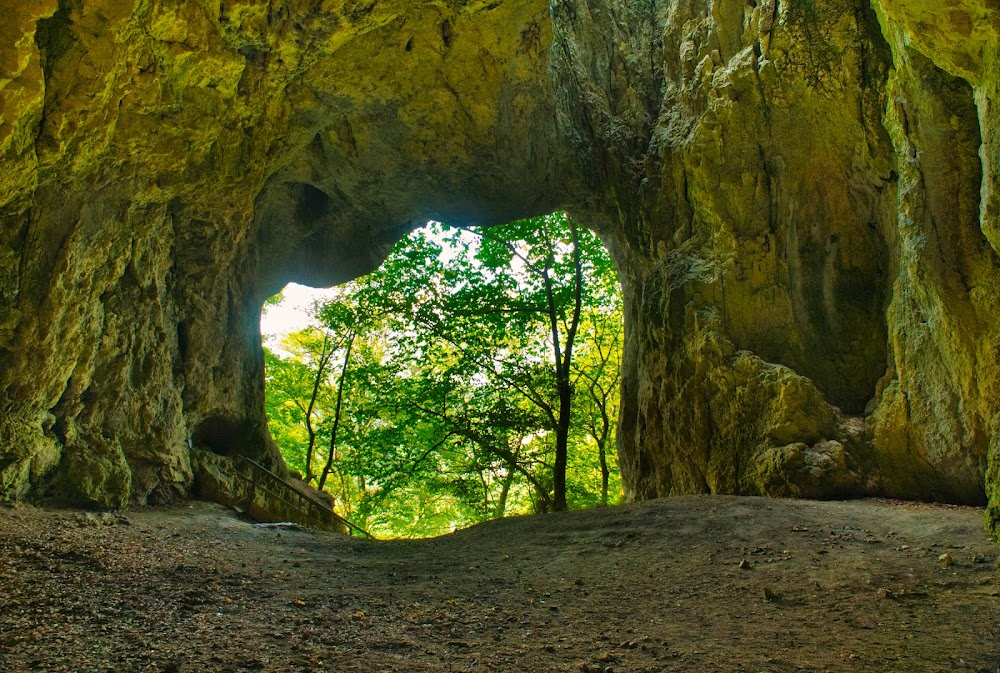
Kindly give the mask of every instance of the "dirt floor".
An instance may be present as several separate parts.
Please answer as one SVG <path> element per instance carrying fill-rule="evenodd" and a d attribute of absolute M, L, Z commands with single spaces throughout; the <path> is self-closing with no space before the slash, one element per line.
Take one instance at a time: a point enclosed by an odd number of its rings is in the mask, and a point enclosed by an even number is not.
<path fill-rule="evenodd" d="M 498 671 L 752 671 L 1000 671 L 1000 549 L 988 541 L 978 509 L 878 501 L 814 502 L 698 496 L 583 512 L 501 520 L 433 540 L 375 542 L 301 530 L 283 530 L 251 525 L 222 507 L 209 504 L 101 515 L 18 506 L 0 508 L 0 671 Z"/>

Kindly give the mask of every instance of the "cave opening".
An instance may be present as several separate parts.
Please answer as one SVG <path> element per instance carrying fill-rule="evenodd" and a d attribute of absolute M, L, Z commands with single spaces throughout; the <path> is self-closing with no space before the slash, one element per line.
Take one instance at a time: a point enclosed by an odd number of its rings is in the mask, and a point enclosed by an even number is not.
<path fill-rule="evenodd" d="M 192 434 L 192 444 L 220 456 L 229 457 L 240 455 L 242 450 L 249 442 L 252 432 L 244 423 L 230 416 L 223 414 L 217 414 L 209 417 L 197 425 Z"/>
<path fill-rule="evenodd" d="M 616 443 L 623 334 L 621 286 L 616 270 L 599 238 L 561 212 L 485 229 L 430 222 L 399 242 L 381 267 L 370 274 L 331 289 L 313 289 L 292 283 L 265 302 L 260 323 L 265 355 L 265 404 L 270 431 L 294 477 L 332 496 L 336 512 L 379 537 L 427 537 L 507 515 L 614 504 L 622 499 Z"/>

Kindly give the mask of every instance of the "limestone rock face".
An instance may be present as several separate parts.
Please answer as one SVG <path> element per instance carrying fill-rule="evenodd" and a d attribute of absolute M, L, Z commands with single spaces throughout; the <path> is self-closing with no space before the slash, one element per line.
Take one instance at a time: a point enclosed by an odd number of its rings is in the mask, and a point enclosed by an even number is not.
<path fill-rule="evenodd" d="M 398 238 L 433 216 L 496 223 L 559 206 L 569 183 L 559 175 L 553 98 L 546 73 L 551 27 L 544 2 L 465 3 L 253 1 L 195 2 L 102 0 L 6 3 L 0 11 L 0 161 L 0 458 L 0 496 L 52 493 L 101 508 L 173 499 L 191 492 L 190 446 L 253 457 L 271 467 L 282 467 L 263 418 L 263 376 L 258 323 L 261 301 L 291 280 L 329 286 L 374 269 Z"/>
<path fill-rule="evenodd" d="M 567 72 L 557 90 L 563 115 L 573 120 L 578 160 L 604 213 L 594 224 L 604 233 L 622 272 L 628 312 L 620 448 L 626 486 L 638 498 L 697 490 L 819 496 L 869 493 L 970 502 L 997 501 L 995 439 L 997 355 L 996 138 L 994 111 L 998 15 L 995 2 L 932 2 L 669 2 L 650 12 L 626 12 L 627 3 L 561 3 L 553 13 L 557 37 L 556 70 Z"/>
<path fill-rule="evenodd" d="M 874 409 L 874 441 L 887 470 L 919 460 L 928 466 L 906 486 L 909 492 L 941 494 L 940 476 L 964 472 L 970 489 L 960 496 L 970 499 L 975 476 L 988 469 L 985 483 L 994 533 L 999 533 L 1000 488 L 996 430 L 1000 397 L 1000 333 L 997 254 L 1000 250 L 997 161 L 1000 148 L 997 128 L 998 40 L 1000 33 L 1000 6 L 993 0 L 938 3 L 910 0 L 875 3 L 879 21 L 892 53 L 894 67 L 886 86 L 889 97 L 884 123 L 892 139 L 899 182 L 896 200 L 896 230 L 900 261 L 888 310 L 891 364 Z"/>
<path fill-rule="evenodd" d="M 891 226 L 892 147 L 880 122 L 885 98 L 876 83 L 885 80 L 890 61 L 871 11 L 850 3 L 816 3 L 807 11 L 793 3 L 731 3 L 672 3 L 645 17 L 655 58 L 644 61 L 649 76 L 635 81 L 633 97 L 647 102 L 645 120 L 634 124 L 636 143 L 627 148 L 613 134 L 632 120 L 618 122 L 614 106 L 621 93 L 577 97 L 593 103 L 586 116 L 602 120 L 587 139 L 584 162 L 598 156 L 620 191 L 617 217 L 608 217 L 606 235 L 621 269 L 628 309 L 622 441 L 624 479 L 636 498 L 694 491 L 761 492 L 751 468 L 758 453 L 771 447 L 845 439 L 842 413 L 861 416 L 886 368 L 886 307 L 892 255 L 884 231 Z M 637 19 L 624 16 L 616 26 L 624 34 Z M 600 53 L 594 45 L 578 44 L 576 54 Z M 590 87 L 622 79 L 593 77 Z M 592 15 L 593 26 L 609 23 L 603 15 Z M 863 492 L 868 486 L 859 478 L 852 491 Z M 565 41 L 580 40 L 565 28 Z M 629 63 L 624 53 L 610 61 Z"/>
<path fill-rule="evenodd" d="M 443 2 L 327 0 L 17 0 L 0 9 L 0 411 L 0 495 L 54 494 L 102 508 L 182 497 L 193 489 L 192 446 L 282 467 L 263 417 L 263 375 L 257 323 L 261 301 L 290 281 L 329 286 L 374 269 L 398 238 L 430 218 L 488 225 L 563 207 L 602 235 L 621 273 L 627 311 L 620 449 L 626 489 L 634 499 L 700 491 L 815 497 L 873 494 L 990 503 L 993 526 L 1000 522 L 1000 383 L 997 62 L 1000 9 L 994 0 L 820 0 L 793 3 L 774 0 L 451 0 Z"/>

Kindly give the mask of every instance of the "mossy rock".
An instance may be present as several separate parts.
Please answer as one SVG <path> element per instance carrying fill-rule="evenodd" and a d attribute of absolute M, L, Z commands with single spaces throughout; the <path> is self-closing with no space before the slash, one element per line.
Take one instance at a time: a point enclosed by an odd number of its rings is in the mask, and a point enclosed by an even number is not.
<path fill-rule="evenodd" d="M 65 448 L 60 477 L 63 492 L 70 503 L 77 506 L 102 510 L 119 510 L 128 507 L 131 491 L 132 474 L 119 444 L 103 438 L 86 441 L 79 440 Z"/>
<path fill-rule="evenodd" d="M 993 442 L 991 449 L 989 464 L 985 480 L 988 500 L 985 515 L 987 529 L 995 540 L 1000 544 L 1000 442 L 996 428 L 996 421 L 994 421 Z"/>
<path fill-rule="evenodd" d="M 752 464 L 750 478 L 757 486 L 762 496 L 777 497 L 813 498 L 818 499 L 855 496 L 859 494 L 861 480 L 850 456 L 842 443 L 830 440 L 811 446 L 801 443 L 767 449 L 756 456 Z"/>

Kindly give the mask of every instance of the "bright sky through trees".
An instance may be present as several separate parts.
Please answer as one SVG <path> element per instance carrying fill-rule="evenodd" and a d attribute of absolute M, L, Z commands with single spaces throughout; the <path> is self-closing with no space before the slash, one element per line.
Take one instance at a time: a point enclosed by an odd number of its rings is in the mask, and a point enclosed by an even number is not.
<path fill-rule="evenodd" d="M 324 288 L 312 288 L 294 283 L 290 283 L 282 290 L 280 303 L 265 306 L 261 316 L 261 332 L 266 346 L 273 351 L 281 350 L 281 341 L 290 334 L 319 324 L 313 316 L 313 306 L 318 302 L 324 302 L 335 297 L 335 290 Z"/>
<path fill-rule="evenodd" d="M 260 326 L 264 344 L 273 352 L 287 353 L 281 346 L 282 340 L 289 335 L 312 326 L 318 326 L 320 322 L 313 316 L 315 304 L 333 300 L 337 295 L 337 290 L 333 288 L 313 288 L 295 283 L 290 283 L 280 293 L 281 299 L 279 303 L 266 305 L 262 312 Z M 444 236 L 442 232 L 429 226 L 421 230 L 422 234 L 439 244 L 443 243 Z M 443 257 L 448 260 L 455 252 L 451 247 L 443 246 Z M 471 244 L 476 238 L 473 234 L 465 232 L 460 237 Z"/>

